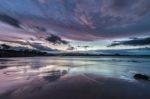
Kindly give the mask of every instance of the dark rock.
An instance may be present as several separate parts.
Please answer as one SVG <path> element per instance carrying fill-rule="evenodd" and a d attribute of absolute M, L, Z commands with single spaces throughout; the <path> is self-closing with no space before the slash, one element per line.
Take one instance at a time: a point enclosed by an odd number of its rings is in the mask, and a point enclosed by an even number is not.
<path fill-rule="evenodd" d="M 142 74 L 135 74 L 134 77 L 136 80 L 149 80 L 150 78 L 149 76 Z"/>

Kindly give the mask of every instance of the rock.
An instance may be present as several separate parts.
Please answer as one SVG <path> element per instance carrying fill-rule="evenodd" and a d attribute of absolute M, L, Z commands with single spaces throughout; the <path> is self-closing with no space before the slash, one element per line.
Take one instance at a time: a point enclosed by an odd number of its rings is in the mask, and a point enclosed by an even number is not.
<path fill-rule="evenodd" d="M 147 82 L 150 78 L 149 76 L 142 74 L 135 74 L 134 77 L 136 80 L 147 80 Z"/>

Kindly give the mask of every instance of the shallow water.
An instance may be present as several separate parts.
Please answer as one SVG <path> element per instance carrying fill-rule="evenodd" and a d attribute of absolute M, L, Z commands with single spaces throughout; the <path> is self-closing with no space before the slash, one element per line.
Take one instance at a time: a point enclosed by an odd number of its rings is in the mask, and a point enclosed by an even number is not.
<path fill-rule="evenodd" d="M 114 81 L 117 82 L 118 80 L 125 83 L 120 83 L 124 85 L 128 83 L 130 84 L 125 86 L 130 87 L 131 87 L 133 83 L 137 85 L 134 88 L 138 90 L 137 84 L 139 84 L 140 85 L 139 89 L 143 91 L 143 95 L 150 91 L 150 84 L 149 82 L 137 81 L 133 79 L 133 75 L 136 73 L 140 73 L 148 75 L 150 75 L 150 59 L 148 58 L 139 58 L 107 57 L 29 57 L 27 58 L 10 58 L 0 59 L 0 95 L 2 95 L 2 99 L 19 99 L 18 97 L 22 97 L 20 96 L 16 96 L 16 93 L 18 93 L 18 89 L 19 87 L 19 94 L 20 92 L 24 93 L 21 95 L 25 98 L 20 98 L 23 99 L 31 99 L 27 96 L 29 95 L 25 95 L 27 98 L 24 97 L 25 92 L 26 93 L 34 92 L 36 89 L 36 93 L 39 93 L 39 89 L 41 92 L 41 88 L 45 90 L 45 85 L 47 89 L 54 89 L 56 88 L 50 88 L 53 87 L 48 85 L 51 84 L 58 84 L 57 86 L 62 85 L 67 87 L 69 87 L 59 82 L 66 80 L 64 81 L 72 85 L 69 86 L 76 86 L 75 81 L 82 87 L 82 82 L 84 86 L 85 84 L 83 83 L 92 82 L 100 84 L 101 82 L 106 83 L 108 83 L 104 81 L 110 80 L 111 84 L 108 85 L 111 85 Z M 10 92 L 11 92 L 8 97 L 4 96 Z M 133 95 L 128 94 L 127 93 L 128 98 Z M 91 85 L 87 84 L 85 88 L 85 89 L 89 86 Z M 64 89 L 60 86 L 60 87 L 55 89 L 57 89 L 62 88 L 61 90 L 63 90 Z M 50 98 L 53 99 L 61 99 L 59 98 Z M 98 95 L 97 98 L 93 98 L 94 99 L 99 99 Z M 72 97 L 72 99 L 80 99 L 78 98 L 74 98 Z M 82 99 L 82 95 L 80 95 L 81 99 Z M 102 80 L 99 81 L 100 77 Z M 47 95 L 47 98 L 44 99 L 49 99 Z M 76 91 L 75 89 L 72 91 Z M 150 99 L 150 97 L 146 98 Z M 87 99 L 91 99 L 91 98 L 87 98 Z M 59 85 L 58 82 L 60 83 Z M 108 92 L 110 91 L 109 89 Z M 136 98 L 139 99 L 141 98 Z"/>

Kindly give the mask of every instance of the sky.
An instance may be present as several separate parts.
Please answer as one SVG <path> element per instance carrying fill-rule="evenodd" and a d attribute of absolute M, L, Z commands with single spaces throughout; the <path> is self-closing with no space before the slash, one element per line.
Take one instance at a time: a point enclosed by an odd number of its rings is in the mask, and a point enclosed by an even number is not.
<path fill-rule="evenodd" d="M 137 48 L 150 47 L 150 0 L 1 0 L 0 3 L 0 43 L 5 43 L 10 44 L 16 46 L 18 45 L 32 47 L 39 49 L 43 49 L 48 50 L 54 49 L 67 51 L 78 50 L 87 50 L 110 49 L 122 49 Z"/>

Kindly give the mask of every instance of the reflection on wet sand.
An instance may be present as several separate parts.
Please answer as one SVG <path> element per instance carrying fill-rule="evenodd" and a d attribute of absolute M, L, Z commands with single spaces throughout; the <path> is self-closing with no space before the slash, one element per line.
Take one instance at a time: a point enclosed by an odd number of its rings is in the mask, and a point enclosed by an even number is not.
<path fill-rule="evenodd" d="M 0 99 L 150 99 L 150 82 L 142 81 L 137 81 L 133 79 L 133 72 L 147 73 L 147 75 L 150 75 L 149 72 L 150 66 L 149 68 L 150 63 L 149 59 L 133 59 L 139 62 L 134 62 L 130 59 L 110 58 L 70 58 L 64 57 L 60 58 L 52 57 L 36 57 L 34 58 L 20 58 L 8 59 L 0 60 Z"/>
<path fill-rule="evenodd" d="M 61 76 L 62 76 L 66 75 L 68 71 L 66 70 L 61 71 L 57 70 L 58 71 L 51 71 L 47 72 L 50 74 L 46 76 L 43 76 L 44 79 L 51 82 L 54 81 L 55 81 L 61 78 Z"/>
<path fill-rule="evenodd" d="M 95 75 L 92 75 L 88 74 L 86 75 L 81 75 L 69 77 L 63 77 L 55 82 L 45 82 L 47 81 L 37 79 L 31 83 L 20 87 L 13 90 L 1 96 L 0 99 L 149 99 L 150 97 L 150 93 L 149 95 L 150 89 L 150 85 L 146 84 L 142 85 L 139 83 L 135 83 L 129 82 L 125 80 L 116 79 L 99 77 Z M 87 77 L 84 76 L 89 76 Z"/>

